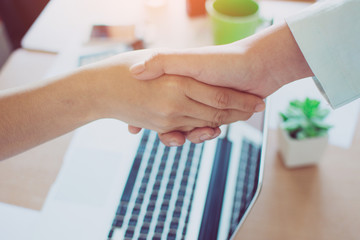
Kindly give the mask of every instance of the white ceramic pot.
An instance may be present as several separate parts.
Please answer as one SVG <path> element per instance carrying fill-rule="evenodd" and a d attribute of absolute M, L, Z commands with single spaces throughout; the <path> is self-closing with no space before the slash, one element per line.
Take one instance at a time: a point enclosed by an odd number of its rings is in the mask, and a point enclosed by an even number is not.
<path fill-rule="evenodd" d="M 278 130 L 278 144 L 280 153 L 283 161 L 286 167 L 291 168 L 300 167 L 318 164 L 322 158 L 328 143 L 328 136 L 314 138 L 310 138 L 301 140 L 293 139 L 289 135 L 286 131 L 279 127 Z"/>

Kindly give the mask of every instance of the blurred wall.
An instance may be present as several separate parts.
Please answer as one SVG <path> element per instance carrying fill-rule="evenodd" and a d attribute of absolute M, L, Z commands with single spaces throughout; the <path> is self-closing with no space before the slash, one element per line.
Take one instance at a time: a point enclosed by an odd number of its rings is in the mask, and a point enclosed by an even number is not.
<path fill-rule="evenodd" d="M 48 2 L 50 0 L 0 0 L 0 17 L 2 20 L 9 38 L 13 50 L 20 47 L 20 43 L 22 38 L 30 27 L 37 17 L 41 12 Z"/>

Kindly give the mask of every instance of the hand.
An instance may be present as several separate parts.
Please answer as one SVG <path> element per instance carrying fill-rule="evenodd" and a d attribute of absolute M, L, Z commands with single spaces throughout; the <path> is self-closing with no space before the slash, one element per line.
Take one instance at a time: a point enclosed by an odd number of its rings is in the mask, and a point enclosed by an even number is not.
<path fill-rule="evenodd" d="M 144 62 L 133 65 L 130 69 L 134 77 L 143 80 L 152 79 L 167 74 L 175 74 L 189 76 L 199 81 L 218 86 L 223 86 L 255 93 L 262 97 L 268 96 L 268 93 L 255 91 L 258 87 L 257 82 L 250 79 L 255 74 L 250 74 L 251 60 L 245 56 L 245 51 L 232 45 L 221 46 L 205 47 L 197 49 L 189 49 L 172 51 L 166 50 L 160 51 Z M 198 143 L 215 138 L 220 134 L 220 129 L 204 128 L 198 128 L 187 133 L 173 132 L 163 134 L 159 134 L 161 141 L 167 145 L 171 145 L 175 143 L 183 144 L 185 137 L 192 142 Z M 140 132 L 141 128 L 137 128 L 133 126 L 129 126 L 129 132 L 134 133 Z M 255 111 L 260 111 L 265 108 L 259 106 Z M 247 119 L 238 119 L 242 121 Z"/>
<path fill-rule="evenodd" d="M 256 76 L 260 74 L 258 66 L 250 55 L 246 52 L 246 47 L 230 44 L 228 45 L 203 47 L 195 49 L 167 50 L 158 50 L 158 52 L 145 61 L 133 65 L 130 70 L 134 77 L 141 80 L 147 80 L 156 78 L 165 74 L 173 74 L 187 76 L 208 84 L 236 89 L 241 91 L 254 93 L 263 98 L 269 95 L 272 90 L 260 88 L 261 78 Z"/>
<path fill-rule="evenodd" d="M 199 143 L 216 138 L 217 137 L 221 134 L 221 131 L 219 127 L 215 128 L 207 127 L 203 127 L 201 128 L 196 128 L 186 133 L 178 131 L 175 131 L 167 133 L 158 133 L 159 138 L 161 142 L 168 146 L 180 146 L 184 144 L 186 138 L 187 139 L 194 143 Z M 129 125 L 129 132 L 135 134 L 139 133 L 141 130 L 141 128 L 136 127 Z"/>
<path fill-rule="evenodd" d="M 254 94 L 264 98 L 268 96 L 284 85 L 292 81 L 302 78 L 314 76 L 301 52 L 288 27 L 284 22 L 245 39 L 226 45 L 177 50 L 160 50 L 155 54 L 145 61 L 140 62 L 132 66 L 130 70 L 135 78 L 143 80 L 152 79 L 160 76 L 164 74 L 174 74 L 188 76 L 205 83 L 217 86 L 227 87 Z"/>
<path fill-rule="evenodd" d="M 252 115 L 254 111 L 264 109 L 264 103 L 262 99 L 250 94 L 239 92 L 231 89 L 204 84 L 187 77 L 168 75 L 162 76 L 152 81 L 141 81 L 133 78 L 129 71 L 129 66 L 143 56 L 148 56 L 149 51 L 138 51 L 127 54 L 123 54 L 98 64 L 90 66 L 90 73 L 98 82 L 101 77 L 101 91 L 106 97 L 102 100 L 103 104 L 101 107 L 103 113 L 126 122 L 135 127 L 130 127 L 131 132 L 135 132 L 140 128 L 146 128 L 154 130 L 158 132 L 161 139 L 163 133 L 174 132 L 179 136 L 196 128 L 211 127 L 204 131 L 212 137 L 220 133 L 218 126 L 241 120 L 247 119 Z M 185 139 L 174 138 L 167 141 L 162 141 L 167 145 L 181 145 Z M 189 135 L 190 140 L 192 136 L 200 137 L 196 130 Z"/>
<path fill-rule="evenodd" d="M 264 98 L 268 96 L 284 85 L 292 81 L 314 75 L 313 74 L 301 52 L 288 27 L 285 22 L 250 37 L 228 45 L 217 46 L 180 50 L 162 50 L 145 61 L 137 63 L 129 69 L 135 78 L 143 80 L 151 79 L 166 74 L 175 74 L 187 76 L 208 84 L 233 88 L 242 91 L 252 93 L 262 98 Z M 163 136 L 163 141 L 176 136 L 171 133 Z M 197 129 L 197 135 L 201 135 L 201 130 Z"/>

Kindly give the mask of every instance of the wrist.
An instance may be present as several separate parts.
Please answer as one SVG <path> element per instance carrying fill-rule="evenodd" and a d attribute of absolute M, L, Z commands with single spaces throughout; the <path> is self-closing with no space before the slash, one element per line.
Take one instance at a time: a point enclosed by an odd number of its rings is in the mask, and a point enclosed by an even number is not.
<path fill-rule="evenodd" d="M 74 87 L 75 93 L 72 95 L 75 97 L 74 102 L 77 102 L 78 107 L 74 109 L 80 120 L 85 124 L 89 122 L 97 120 L 101 118 L 105 118 L 106 116 L 103 109 L 104 96 L 103 91 L 103 87 L 99 79 L 100 79 L 97 72 L 90 68 L 84 68 L 77 71 L 71 74 L 68 81 L 71 81 Z"/>
<path fill-rule="evenodd" d="M 258 82 L 258 88 L 265 90 L 261 93 L 263 97 L 271 94 L 283 86 L 289 83 L 302 78 L 313 76 L 313 74 L 287 25 L 283 23 L 268 29 L 245 40 L 248 44 L 248 48 L 246 55 L 252 64 L 253 81 Z"/>

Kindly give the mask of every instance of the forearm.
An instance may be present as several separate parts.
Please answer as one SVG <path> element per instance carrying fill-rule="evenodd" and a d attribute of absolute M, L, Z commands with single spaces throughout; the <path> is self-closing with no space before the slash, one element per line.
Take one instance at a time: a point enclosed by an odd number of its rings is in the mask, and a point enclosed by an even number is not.
<path fill-rule="evenodd" d="M 37 145 L 64 134 L 78 127 L 96 119 L 97 116 L 93 110 L 95 103 L 93 94 L 97 94 L 92 89 L 84 72 L 78 72 L 67 76 L 31 86 L 18 89 L 6 90 L 0 93 L 0 107 L 2 115 L 0 119 L 0 160 L 26 150 Z"/>
<path fill-rule="evenodd" d="M 287 83 L 307 77 L 314 76 L 293 36 L 285 21 L 284 23 L 271 27 L 253 36 L 234 44 L 240 44 L 247 47 L 246 57 L 251 61 L 252 81 L 258 84 L 253 91 L 265 89 L 265 85 L 268 93 L 272 93 Z"/>
<path fill-rule="evenodd" d="M 158 54 L 147 60 L 145 63 L 141 62 L 133 66 L 131 70 L 134 76 L 139 79 L 150 79 L 155 78 L 165 73 L 170 74 L 175 74 L 188 76 L 208 84 L 227 87 L 254 94 L 264 98 L 271 94 L 284 85 L 292 81 L 311 76 L 313 76 L 313 74 L 300 50 L 287 25 L 284 23 L 269 28 L 250 37 L 238 41 L 231 44 L 188 49 L 172 51 L 164 50 L 160 50 Z"/>

